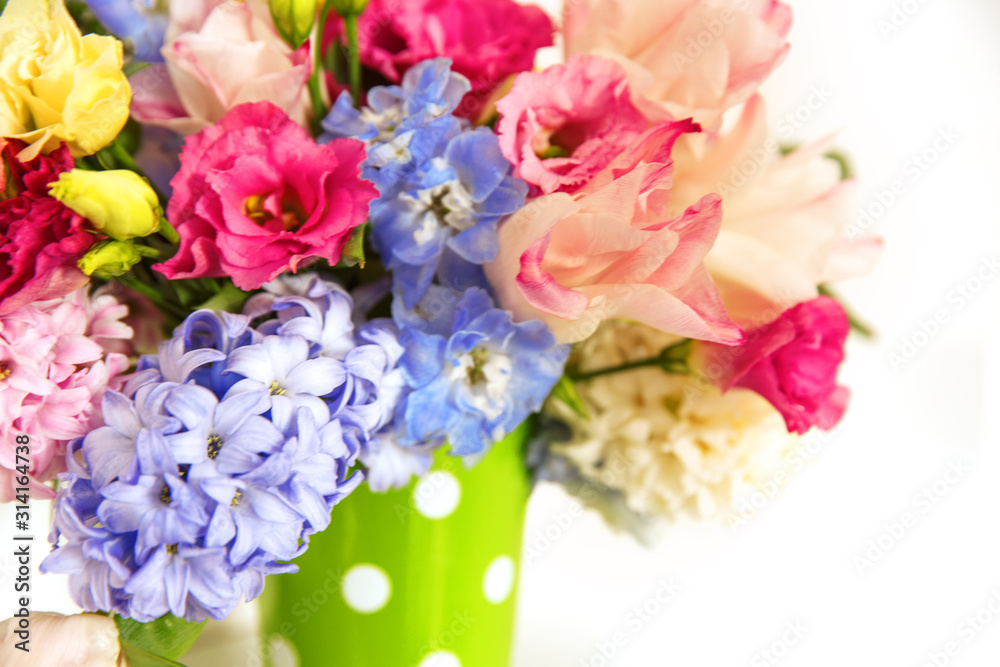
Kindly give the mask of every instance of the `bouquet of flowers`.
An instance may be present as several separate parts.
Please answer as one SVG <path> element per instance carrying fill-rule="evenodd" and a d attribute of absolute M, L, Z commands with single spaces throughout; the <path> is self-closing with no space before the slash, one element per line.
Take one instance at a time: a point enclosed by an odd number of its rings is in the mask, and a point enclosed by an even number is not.
<path fill-rule="evenodd" d="M 563 484 L 617 525 L 645 531 L 678 514 L 720 515 L 748 481 L 812 428 L 830 430 L 842 419 L 849 392 L 835 381 L 852 321 L 827 286 L 865 273 L 877 258 L 882 241 L 845 232 L 852 181 L 826 139 L 799 147 L 782 146 L 769 134 L 759 85 L 786 55 L 792 11 L 779 0 L 567 0 L 559 31 L 544 10 L 509 0 L 268 0 L 7 0 L 0 19 L 0 256 L 0 500 L 55 499 L 45 571 L 68 574 L 73 598 L 84 610 L 111 615 L 133 664 L 174 664 L 207 618 L 222 619 L 262 593 L 272 574 L 291 573 L 353 494 L 398 492 L 429 477 L 443 460 L 474 471 L 505 451 L 535 477 Z M 563 63 L 535 70 L 536 54 L 559 39 Z"/>

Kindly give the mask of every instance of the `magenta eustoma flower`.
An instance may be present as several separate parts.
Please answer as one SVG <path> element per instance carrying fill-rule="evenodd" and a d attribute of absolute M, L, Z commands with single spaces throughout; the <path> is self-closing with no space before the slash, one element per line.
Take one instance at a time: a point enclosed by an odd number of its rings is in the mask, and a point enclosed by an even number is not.
<path fill-rule="evenodd" d="M 850 391 L 836 382 L 837 370 L 844 358 L 844 345 L 850 328 L 848 317 L 839 303 L 830 297 L 821 296 L 788 309 L 778 319 L 748 332 L 746 345 L 732 348 L 709 343 L 699 344 L 692 357 L 692 364 L 724 391 L 735 386 L 755 391 L 771 403 L 784 416 L 789 433 L 804 433 L 814 426 L 828 431 L 838 424 L 846 408 Z"/>
<path fill-rule="evenodd" d="M 399 83 L 409 69 L 428 59 L 442 57 L 452 60 L 452 70 L 466 77 L 472 86 L 456 110 L 455 115 L 476 120 L 483 114 L 494 94 L 511 75 L 532 69 L 537 50 L 553 44 L 553 25 L 545 12 L 539 7 L 509 0 L 371 0 L 358 20 L 359 56 L 362 64 L 394 83 Z M 332 12 L 325 36 L 346 43 L 343 21 Z"/>
<path fill-rule="evenodd" d="M 286 271 L 294 272 L 317 257 L 336 264 L 353 230 L 367 219 L 369 204 L 378 193 L 373 185 L 360 178 L 359 165 L 366 155 L 363 143 L 352 139 L 337 139 L 320 146 L 280 109 L 267 102 L 236 106 L 221 121 L 188 138 L 181 155 L 181 169 L 172 182 L 174 193 L 168 207 L 168 218 L 176 225 L 182 242 L 175 257 L 154 267 L 171 279 L 230 276 L 240 289 L 255 289 Z"/>

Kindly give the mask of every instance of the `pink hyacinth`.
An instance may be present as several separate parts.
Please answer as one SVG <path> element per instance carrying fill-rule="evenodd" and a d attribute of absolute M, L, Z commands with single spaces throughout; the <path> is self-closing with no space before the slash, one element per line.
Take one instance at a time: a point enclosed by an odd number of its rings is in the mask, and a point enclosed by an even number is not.
<path fill-rule="evenodd" d="M 104 345 L 131 338 L 133 330 L 122 322 L 129 310 L 109 294 L 89 298 L 84 287 L 61 298 L 32 303 L 0 317 L 0 462 L 0 502 L 9 502 L 15 495 L 17 467 L 25 462 L 17 458 L 17 435 L 29 435 L 28 464 L 31 496 L 49 498 L 55 494 L 45 483 L 65 469 L 65 453 L 68 442 L 103 424 L 99 405 L 106 387 L 117 388 L 121 383 L 121 375 L 130 365 L 125 354 L 107 352 Z"/>

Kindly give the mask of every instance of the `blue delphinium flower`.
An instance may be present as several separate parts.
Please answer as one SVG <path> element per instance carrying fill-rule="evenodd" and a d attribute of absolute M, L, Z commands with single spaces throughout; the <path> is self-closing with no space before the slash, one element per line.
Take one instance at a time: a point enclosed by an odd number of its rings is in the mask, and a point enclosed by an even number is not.
<path fill-rule="evenodd" d="M 498 249 L 497 224 L 522 206 L 529 187 L 513 176 L 511 164 L 502 156 L 496 135 L 488 128 L 472 128 L 467 121 L 450 115 L 469 88 L 467 79 L 450 70 L 450 60 L 440 58 L 423 61 L 408 71 L 402 85 L 372 89 L 366 108 L 354 110 L 349 96 L 342 95 L 323 125 L 329 136 L 353 136 L 369 143 L 368 157 L 363 166 L 363 176 L 377 186 L 381 195 L 371 206 L 373 242 L 393 276 L 407 308 L 413 308 L 435 278 L 456 290 L 487 285 L 480 266 L 496 257 Z"/>
<path fill-rule="evenodd" d="M 442 289 L 429 290 L 415 312 L 405 310 L 398 300 L 394 305 L 395 317 L 403 331 L 400 340 L 406 349 L 400 363 L 411 391 L 399 405 L 396 415 L 397 429 L 405 428 L 404 443 L 420 443 L 437 438 L 447 438 L 453 454 L 464 456 L 482 453 L 513 430 L 530 414 L 538 410 L 560 376 L 569 351 L 567 346 L 558 344 L 545 325 L 537 321 L 514 323 L 509 313 L 495 307 L 490 297 L 483 289 L 469 288 L 457 300 Z M 422 312 L 440 311 L 434 318 L 423 317 Z"/>
<path fill-rule="evenodd" d="M 121 392 L 107 391 L 103 400 L 104 424 L 68 448 L 69 469 L 56 502 L 52 552 L 42 565 L 43 570 L 69 574 L 74 598 L 84 609 L 110 611 L 145 622 L 169 612 L 192 621 L 226 617 L 239 601 L 260 595 L 265 575 L 296 569 L 284 562 L 301 554 L 308 546 L 307 536 L 328 526 L 332 507 L 358 486 L 362 475 L 353 468 L 363 445 L 390 418 L 403 383 L 395 364 L 402 352 L 392 322 L 363 322 L 356 327 L 351 300 L 341 288 L 316 278 L 282 285 L 283 294 L 256 299 L 251 314 L 237 315 L 200 311 L 188 317 L 154 355 L 141 359 L 138 371 Z M 265 320 L 254 328 L 251 317 Z"/>
<path fill-rule="evenodd" d="M 442 148 L 440 155 L 435 156 L 410 175 L 397 195 L 391 198 L 383 196 L 373 204 L 371 216 L 374 241 L 391 269 L 408 308 L 414 307 L 436 276 L 442 282 L 456 289 L 485 284 L 479 266 L 495 258 L 499 248 L 497 225 L 502 218 L 517 211 L 523 205 L 528 185 L 511 175 L 511 166 L 501 153 L 496 136 L 487 128 L 478 128 L 452 137 Z"/>
<path fill-rule="evenodd" d="M 136 60 L 147 62 L 163 62 L 160 50 L 163 45 L 168 19 L 167 14 L 154 12 L 157 3 L 146 0 L 86 0 L 87 4 L 104 26 L 119 38 L 131 44 Z"/>

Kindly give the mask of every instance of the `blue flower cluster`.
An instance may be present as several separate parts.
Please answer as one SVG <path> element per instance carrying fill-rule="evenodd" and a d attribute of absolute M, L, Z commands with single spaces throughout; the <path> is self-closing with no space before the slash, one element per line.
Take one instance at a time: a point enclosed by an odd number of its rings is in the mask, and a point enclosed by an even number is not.
<path fill-rule="evenodd" d="M 451 61 L 441 58 L 421 62 L 407 72 L 400 86 L 377 87 L 368 92 L 367 106 L 356 111 L 349 94 L 343 93 L 324 122 L 325 138 L 354 137 L 366 142 L 369 151 L 362 175 L 376 185 L 381 195 L 370 207 L 374 245 L 393 274 L 393 316 L 405 351 L 398 363 L 405 385 L 392 421 L 361 448 L 370 486 L 377 491 L 405 485 L 413 474 L 421 475 L 430 467 L 433 450 L 448 442 L 453 455 L 479 457 L 540 407 L 562 372 L 569 347 L 558 345 L 545 325 L 538 321 L 514 323 L 509 312 L 496 308 L 481 265 L 494 259 L 499 249 L 497 226 L 523 205 L 528 189 L 499 150 L 497 136 L 487 127 L 476 128 L 451 114 L 470 87 L 466 79 L 450 70 Z"/>
<path fill-rule="evenodd" d="M 415 306 L 434 279 L 454 289 L 486 285 L 481 266 L 495 258 L 498 251 L 497 222 L 522 207 L 528 190 L 527 184 L 511 175 L 512 167 L 500 151 L 497 137 L 487 127 L 472 128 L 467 121 L 451 115 L 470 86 L 466 78 L 450 71 L 450 60 L 439 58 L 422 62 L 406 72 L 401 86 L 376 87 L 368 93 L 368 106 L 355 110 L 349 93 L 342 93 L 324 124 L 324 139 L 355 136 L 368 144 L 368 155 L 361 174 L 376 185 L 381 195 L 371 206 L 371 215 L 374 243 L 393 276 L 407 309 Z"/>
<path fill-rule="evenodd" d="M 55 547 L 42 566 L 43 571 L 69 573 L 74 600 L 87 611 L 108 610 L 145 623 L 170 612 L 192 621 L 226 617 L 241 599 L 251 600 L 262 592 L 264 575 L 298 569 L 287 562 L 307 549 L 308 536 L 329 526 L 331 508 L 360 484 L 361 474 L 350 472 L 363 445 L 391 419 L 404 383 L 396 364 L 402 352 L 391 320 L 354 324 L 351 297 L 331 282 L 290 278 L 251 299 L 243 316 L 202 310 L 187 318 L 153 356 L 142 357 L 138 370 L 120 392 L 107 391 L 102 404 L 105 425 L 72 444 L 68 455 L 69 470 L 57 499 L 51 539 Z M 252 323 L 262 316 L 270 318 L 253 328 Z"/>

